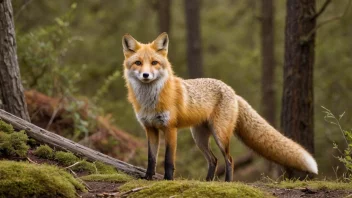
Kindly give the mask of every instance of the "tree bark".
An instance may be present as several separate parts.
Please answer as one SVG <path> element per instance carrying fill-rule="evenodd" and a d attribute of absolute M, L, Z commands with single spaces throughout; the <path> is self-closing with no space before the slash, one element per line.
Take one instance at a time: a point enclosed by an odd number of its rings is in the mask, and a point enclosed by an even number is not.
<path fill-rule="evenodd" d="M 0 107 L 11 113 L 24 119 L 28 121 L 30 120 L 23 92 L 23 87 L 21 81 L 19 66 L 17 61 L 16 46 L 15 32 L 12 7 L 11 0 L 0 0 L 0 95 Z"/>
<path fill-rule="evenodd" d="M 132 165 L 122 161 L 118 160 L 106 155 L 74 142 L 70 140 L 41 128 L 34 125 L 28 122 L 5 111 L 0 109 L 0 119 L 12 125 L 16 129 L 21 130 L 25 130 L 28 136 L 32 137 L 39 142 L 44 143 L 57 148 L 61 150 L 65 150 L 74 153 L 79 156 L 84 157 L 91 161 L 100 161 L 113 166 L 122 171 L 131 175 L 139 177 L 144 177 L 146 170 L 142 168 Z M 164 177 L 157 173 L 154 177 L 156 179 L 161 179 Z"/>
<path fill-rule="evenodd" d="M 200 0 L 186 0 L 184 1 L 185 5 L 186 25 L 187 37 L 187 64 L 190 78 L 198 78 L 203 76 L 202 50 L 201 42 L 200 19 Z"/>
<path fill-rule="evenodd" d="M 262 66 L 261 88 L 262 94 L 261 102 L 262 114 L 264 117 L 272 126 L 276 125 L 275 121 L 276 115 L 276 102 L 275 79 L 275 59 L 274 48 L 275 44 L 274 39 L 274 9 L 273 0 L 262 0 L 261 5 L 261 44 Z M 278 170 L 274 162 L 267 161 L 267 169 L 268 175 L 274 178 L 278 177 Z"/>
<path fill-rule="evenodd" d="M 167 32 L 170 36 L 170 28 L 171 14 L 170 10 L 171 0 L 158 0 L 158 11 L 159 25 L 159 29 L 160 33 L 165 32 Z"/>
<path fill-rule="evenodd" d="M 287 11 L 285 33 L 285 46 L 284 69 L 284 83 L 282 100 L 281 123 L 281 127 L 286 136 L 301 144 L 304 147 L 312 154 L 314 154 L 314 140 L 313 105 L 314 101 L 313 92 L 313 78 L 314 50 L 315 36 L 314 29 L 316 25 L 315 15 L 316 9 L 315 0 L 287 0 Z M 287 174 L 291 179 L 292 177 L 301 178 L 306 176 L 302 173 L 290 169 L 286 169 Z"/>

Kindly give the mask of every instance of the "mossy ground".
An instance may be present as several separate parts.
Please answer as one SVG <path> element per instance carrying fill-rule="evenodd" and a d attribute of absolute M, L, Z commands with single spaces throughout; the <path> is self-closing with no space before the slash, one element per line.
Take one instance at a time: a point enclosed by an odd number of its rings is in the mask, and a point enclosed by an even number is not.
<path fill-rule="evenodd" d="M 40 146 L 36 148 L 36 150 L 32 153 L 35 155 L 41 158 L 46 159 L 52 159 L 54 155 L 54 153 L 52 149 L 52 148 L 47 145 L 40 145 Z"/>
<path fill-rule="evenodd" d="M 243 198 L 248 197 L 271 197 L 271 195 L 261 190 L 242 183 L 234 182 L 229 183 L 221 182 L 205 182 L 189 180 L 165 181 L 152 181 L 138 180 L 134 180 L 127 183 L 120 187 L 120 190 L 122 193 L 140 187 L 146 187 L 141 190 L 133 193 L 128 196 L 131 197 L 169 197 L 173 196 L 178 197 L 209 197 L 213 198 L 234 197 L 239 197 Z"/>
<path fill-rule="evenodd" d="M 14 129 L 12 125 L 8 124 L 5 122 L 1 120 L 0 121 L 0 131 L 10 134 L 10 133 L 14 132 Z"/>
<path fill-rule="evenodd" d="M 293 189 L 302 188 L 321 189 L 340 190 L 352 190 L 352 183 L 348 183 L 335 181 L 313 181 L 315 180 L 309 181 L 289 180 L 285 180 L 275 183 L 266 183 L 265 185 L 269 187 L 282 188 Z"/>
<path fill-rule="evenodd" d="M 17 157 L 24 158 L 26 155 L 29 148 L 28 144 L 27 146 L 28 137 L 24 131 L 15 132 L 12 126 L 0 120 L 0 157 L 4 156 L 7 157 Z"/>
<path fill-rule="evenodd" d="M 235 182 L 231 183 L 219 182 L 205 182 L 189 180 L 163 181 L 155 181 L 137 180 L 125 174 L 119 172 L 113 167 L 100 162 L 89 162 L 79 158 L 72 153 L 59 151 L 55 152 L 47 145 L 42 145 L 38 147 L 38 143 L 34 141 L 31 142 L 24 131 L 19 132 L 15 132 L 12 126 L 7 124 L 0 120 L 0 157 L 9 157 L 12 159 L 25 158 L 31 151 L 26 153 L 32 144 L 32 149 L 37 147 L 33 152 L 34 155 L 42 159 L 41 163 L 53 162 L 61 166 L 70 166 L 77 162 L 80 162 L 70 168 L 81 175 L 90 174 L 80 178 L 102 187 L 101 192 L 106 190 L 105 185 L 125 183 L 119 189 L 122 193 L 127 192 L 132 189 L 143 187 L 144 188 L 130 194 L 129 197 L 171 197 L 169 196 L 181 197 L 271 197 L 271 193 L 277 195 L 276 191 L 281 189 L 285 191 L 283 196 L 297 195 L 297 192 L 302 193 L 298 190 L 303 188 L 316 189 L 318 193 L 316 197 L 332 192 L 337 197 L 345 195 L 352 192 L 352 184 L 333 181 L 300 181 L 286 180 L 279 182 L 263 183 L 251 185 Z M 0 161 L 0 197 L 38 197 L 42 196 L 49 197 L 77 197 L 76 190 L 85 191 L 83 185 L 62 168 L 56 166 L 44 165 L 38 165 L 24 162 L 4 161 Z M 112 190 L 117 187 L 111 186 Z M 293 189 L 288 192 L 287 189 Z"/>
<path fill-rule="evenodd" d="M 85 191 L 84 186 L 64 170 L 54 166 L 46 165 L 40 165 L 32 164 L 24 162 L 4 161 L 0 161 L 0 197 L 38 197 L 42 196 L 49 197 L 76 197 L 76 190 Z"/>
<path fill-rule="evenodd" d="M 113 174 L 117 173 L 117 172 L 116 168 L 110 165 L 108 165 L 98 161 L 94 162 L 94 163 L 98 171 L 98 173 L 103 174 Z"/>
<path fill-rule="evenodd" d="M 123 173 L 116 173 L 114 174 L 93 174 L 81 177 L 82 180 L 89 181 L 97 181 L 114 182 L 118 183 L 127 182 L 133 180 L 133 177 L 130 176 Z"/>
<path fill-rule="evenodd" d="M 73 164 L 79 160 L 73 153 L 69 152 L 68 152 L 59 151 L 55 153 L 55 157 L 54 157 L 56 161 L 58 161 L 61 165 L 68 166 L 72 165 Z"/>

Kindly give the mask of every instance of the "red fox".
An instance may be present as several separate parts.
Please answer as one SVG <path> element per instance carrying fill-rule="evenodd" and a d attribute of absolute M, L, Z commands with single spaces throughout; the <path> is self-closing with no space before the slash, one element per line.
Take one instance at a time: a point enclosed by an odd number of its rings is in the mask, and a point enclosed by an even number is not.
<path fill-rule="evenodd" d="M 217 165 L 217 159 L 209 147 L 209 137 L 213 136 L 225 159 L 226 169 L 225 181 L 231 181 L 233 176 L 232 159 L 229 153 L 229 143 L 233 134 L 237 135 L 247 146 L 268 159 L 283 165 L 317 174 L 318 170 L 316 161 L 305 149 L 290 139 L 284 136 L 265 121 L 242 97 L 238 96 L 232 88 L 219 80 L 204 78 L 185 80 L 175 76 L 167 56 L 169 40 L 167 33 L 162 33 L 153 42 L 146 44 L 140 43 L 128 34 L 123 36 L 122 41 L 124 57 L 124 75 L 128 92 L 128 99 L 132 104 L 138 120 L 146 132 L 148 140 L 148 164 L 145 178 L 150 180 L 155 173 L 159 144 L 159 132 L 164 132 L 166 147 L 164 169 L 164 179 L 169 180 L 173 179 L 177 140 L 177 128 L 191 127 L 191 133 L 196 144 L 203 153 L 208 163 L 208 172 L 205 180 L 213 180 Z"/>

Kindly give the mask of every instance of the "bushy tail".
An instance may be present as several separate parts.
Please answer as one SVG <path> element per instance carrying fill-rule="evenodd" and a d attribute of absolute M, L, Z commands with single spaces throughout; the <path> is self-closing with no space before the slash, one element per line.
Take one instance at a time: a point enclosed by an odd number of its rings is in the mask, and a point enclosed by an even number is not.
<path fill-rule="evenodd" d="M 237 96 L 239 107 L 239 116 L 236 127 L 236 134 L 241 138 L 244 143 L 258 153 L 266 158 L 282 165 L 306 171 L 313 173 L 318 174 L 317 164 L 313 157 L 303 148 L 301 146 L 290 139 L 284 136 L 270 125 L 242 98 L 239 96 Z"/>

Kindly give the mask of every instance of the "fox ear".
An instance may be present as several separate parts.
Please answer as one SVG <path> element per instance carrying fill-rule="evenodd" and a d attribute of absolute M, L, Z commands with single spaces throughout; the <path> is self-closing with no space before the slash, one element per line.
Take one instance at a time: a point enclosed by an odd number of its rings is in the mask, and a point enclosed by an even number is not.
<path fill-rule="evenodd" d="M 138 40 L 137 42 L 131 35 L 127 34 L 125 34 L 122 39 L 122 41 L 123 51 L 125 56 L 128 56 L 134 53 L 138 50 L 139 46 Z"/>
<path fill-rule="evenodd" d="M 153 42 L 152 44 L 156 51 L 162 53 L 163 55 L 167 55 L 168 49 L 169 40 L 168 35 L 165 31 L 164 33 L 160 34 Z"/>

